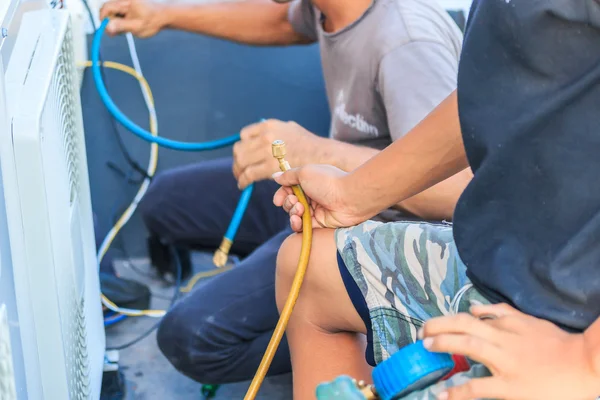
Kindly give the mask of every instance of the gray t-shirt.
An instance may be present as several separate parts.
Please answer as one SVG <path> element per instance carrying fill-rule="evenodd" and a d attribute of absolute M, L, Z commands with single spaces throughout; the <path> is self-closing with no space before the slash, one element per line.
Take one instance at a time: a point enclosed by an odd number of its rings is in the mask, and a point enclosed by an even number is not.
<path fill-rule="evenodd" d="M 369 8 L 357 21 L 335 33 L 324 32 L 322 26 L 325 16 L 308 0 L 296 0 L 290 5 L 289 20 L 297 32 L 320 43 L 323 71 L 332 118 L 329 136 L 334 139 L 381 149 L 404 135 L 416 125 L 455 89 L 462 41 L 462 34 L 447 12 L 434 0 L 374 0 Z"/>

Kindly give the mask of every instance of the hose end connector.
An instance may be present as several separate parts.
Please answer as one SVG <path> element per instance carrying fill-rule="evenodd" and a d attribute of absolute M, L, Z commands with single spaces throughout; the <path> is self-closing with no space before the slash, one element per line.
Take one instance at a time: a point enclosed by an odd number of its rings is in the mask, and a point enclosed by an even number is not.
<path fill-rule="evenodd" d="M 364 396 L 366 400 L 378 400 L 379 398 L 375 388 L 372 384 L 368 384 L 361 380 L 362 381 L 355 381 L 355 384 L 360 391 L 360 393 Z"/>
<path fill-rule="evenodd" d="M 286 155 L 286 151 L 285 142 L 282 140 L 275 140 L 272 144 L 272 153 L 274 158 L 280 159 L 284 158 Z"/>
<path fill-rule="evenodd" d="M 220 268 L 226 265 L 228 258 L 229 252 L 233 242 L 229 239 L 224 237 L 219 247 L 214 254 L 213 261 L 214 265 Z"/>
<path fill-rule="evenodd" d="M 272 144 L 272 151 L 273 157 L 277 159 L 279 163 L 280 168 L 282 171 L 286 171 L 290 169 L 290 166 L 286 160 L 285 161 L 286 151 L 285 142 L 282 140 L 275 140 Z"/>
<path fill-rule="evenodd" d="M 318 400 L 338 400 L 342 399 L 349 400 L 388 400 L 379 398 L 373 386 L 365 383 L 364 381 L 357 381 L 346 375 L 343 375 L 330 382 L 326 382 L 319 385 L 316 390 L 316 396 Z"/>

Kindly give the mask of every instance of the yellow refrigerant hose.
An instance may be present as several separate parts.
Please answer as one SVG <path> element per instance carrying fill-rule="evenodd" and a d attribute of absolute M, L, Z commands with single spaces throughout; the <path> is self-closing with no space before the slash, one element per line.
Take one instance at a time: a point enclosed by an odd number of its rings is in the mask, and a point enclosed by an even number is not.
<path fill-rule="evenodd" d="M 286 328 L 300 291 L 307 268 L 310 254 L 312 239 L 312 227 L 310 209 L 306 198 L 300 186 L 294 186 L 292 189 L 297 198 L 304 207 L 304 212 L 302 218 L 303 224 L 302 241 L 300 254 L 296 273 L 286 302 L 281 312 L 279 320 L 263 357 L 256 373 L 243 400 L 254 400 L 266 375 Z M 278 140 L 272 143 L 273 156 L 278 159 L 280 168 L 283 172 L 291 168 L 285 159 L 285 142 Z"/>

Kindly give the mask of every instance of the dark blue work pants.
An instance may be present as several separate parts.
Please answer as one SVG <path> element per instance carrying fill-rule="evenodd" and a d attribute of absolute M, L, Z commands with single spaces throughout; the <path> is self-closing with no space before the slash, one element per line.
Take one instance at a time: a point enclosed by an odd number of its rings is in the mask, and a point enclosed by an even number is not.
<path fill-rule="evenodd" d="M 272 180 L 255 183 L 253 195 L 234 242 L 232 253 L 247 255 L 237 267 L 213 278 L 198 287 L 180 301 L 164 318 L 157 333 L 158 345 L 165 356 L 182 373 L 199 382 L 216 384 L 241 381 L 251 379 L 259 364 L 278 319 L 275 297 L 275 268 L 278 249 L 286 237 L 291 233 L 287 214 L 273 205 L 272 198 L 277 186 Z M 230 221 L 240 196 L 232 171 L 232 158 L 225 158 L 173 169 L 157 176 L 140 206 L 143 219 L 150 232 L 166 243 L 195 248 L 217 249 Z M 268 374 L 275 375 L 291 371 L 288 346 L 284 338 Z"/>

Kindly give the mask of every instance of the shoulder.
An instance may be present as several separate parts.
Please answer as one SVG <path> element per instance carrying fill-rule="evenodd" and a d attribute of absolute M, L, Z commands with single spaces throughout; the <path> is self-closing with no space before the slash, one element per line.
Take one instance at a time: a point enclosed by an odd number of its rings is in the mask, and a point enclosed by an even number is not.
<path fill-rule="evenodd" d="M 420 42 L 429 47 L 437 47 L 443 52 L 445 48 L 449 54 L 458 61 L 462 45 L 462 33 L 450 15 L 434 0 L 375 0 L 374 6 L 372 10 L 372 20 L 379 22 L 373 26 L 371 34 L 372 39 L 380 60 L 386 55 L 409 44 L 413 47 L 418 46 Z"/>

